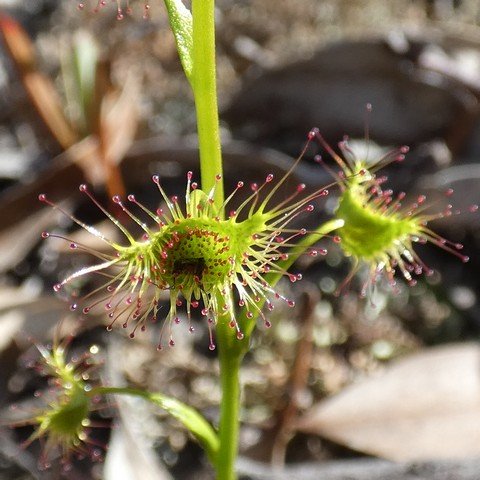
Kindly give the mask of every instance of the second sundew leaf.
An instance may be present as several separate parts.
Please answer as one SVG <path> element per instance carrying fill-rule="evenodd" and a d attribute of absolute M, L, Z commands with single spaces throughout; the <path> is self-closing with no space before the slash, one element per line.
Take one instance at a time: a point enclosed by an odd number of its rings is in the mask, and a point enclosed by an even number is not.
<path fill-rule="evenodd" d="M 63 149 L 67 149 L 78 141 L 77 135 L 64 114 L 58 94 L 52 81 L 38 69 L 33 43 L 21 25 L 12 18 L 0 13 L 0 33 L 9 56 L 17 68 L 22 83 L 30 98 L 32 104 L 43 122 L 58 143 Z"/>
<path fill-rule="evenodd" d="M 344 254 L 353 260 L 351 272 L 335 292 L 339 294 L 363 265 L 367 266 L 369 274 L 361 289 L 361 296 L 371 295 L 380 275 L 384 275 L 393 289 L 397 291 L 395 275 L 398 271 L 411 287 L 417 283 L 414 275 L 431 275 L 434 271 L 425 264 L 414 248 L 415 244 L 431 243 L 456 256 L 465 263 L 470 259 L 461 253 L 463 245 L 443 238 L 430 228 L 429 223 L 435 220 L 448 217 L 453 214 L 452 205 L 448 203 L 441 211 L 431 211 L 425 195 L 420 195 L 411 203 L 405 202 L 406 192 L 401 192 L 397 195 L 390 189 L 384 187 L 387 177 L 376 175 L 380 169 L 393 162 L 403 161 L 409 149 L 405 146 L 394 149 L 377 159 L 358 158 L 345 139 L 339 143 L 340 155 L 332 149 L 318 131 L 314 129 L 314 134 L 322 147 L 334 160 L 342 171 L 334 176 L 340 184 L 341 194 L 335 212 L 336 218 L 344 221 L 344 225 L 338 231 L 338 239 Z M 479 207 L 473 204 L 469 210 L 473 213 Z M 444 193 L 449 197 L 454 191 L 448 191 Z"/>
<path fill-rule="evenodd" d="M 193 22 L 191 13 L 182 2 L 182 0 L 165 0 L 165 3 L 168 13 L 170 25 L 174 34 L 181 63 L 187 78 L 190 82 L 192 81 L 193 69 L 192 51 L 193 45 Z"/>

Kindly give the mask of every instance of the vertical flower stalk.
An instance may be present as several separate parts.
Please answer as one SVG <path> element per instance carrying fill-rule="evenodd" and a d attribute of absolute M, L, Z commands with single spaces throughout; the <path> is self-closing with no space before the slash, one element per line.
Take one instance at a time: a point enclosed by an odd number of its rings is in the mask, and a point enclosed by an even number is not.
<path fill-rule="evenodd" d="M 216 74 L 215 37 L 215 0 L 192 0 L 193 33 L 192 38 L 192 57 L 193 69 L 191 81 L 195 102 L 200 159 L 201 180 L 204 191 L 208 191 L 213 187 L 215 176 L 223 174 L 219 128 L 219 124 L 217 100 Z M 219 208 L 223 203 L 224 195 L 222 182 L 215 188 L 214 204 Z M 223 217 L 223 212 L 219 213 Z"/>
<path fill-rule="evenodd" d="M 216 83 L 215 30 L 215 0 L 192 0 L 193 30 L 193 81 L 192 86 L 194 94 L 197 118 L 202 186 L 207 191 L 211 187 L 214 176 L 222 173 L 222 164 L 219 129 Z M 231 329 L 226 327 L 228 322 L 218 325 L 217 334 L 219 349 L 220 373 L 222 396 L 220 411 L 220 443 L 217 467 L 218 480 L 231 480 L 235 478 L 235 464 L 238 448 L 238 438 L 240 406 L 240 385 L 239 372 L 241 360 L 245 351 L 245 347 L 233 349 L 229 348 L 233 339 Z M 214 202 L 220 209 L 224 202 L 223 185 L 221 184 L 214 197 Z M 222 301 L 221 296 L 217 294 L 217 301 Z M 225 213 L 219 212 L 222 217 Z M 233 317 L 233 312 L 229 312 Z"/>

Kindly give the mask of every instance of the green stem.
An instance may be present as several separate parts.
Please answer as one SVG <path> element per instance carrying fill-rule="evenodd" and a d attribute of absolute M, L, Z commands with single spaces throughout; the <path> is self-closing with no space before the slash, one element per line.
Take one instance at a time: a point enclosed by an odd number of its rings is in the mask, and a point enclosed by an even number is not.
<path fill-rule="evenodd" d="M 224 201 L 223 181 L 216 180 L 217 175 L 223 176 L 216 85 L 214 0 L 192 0 L 193 34 L 193 68 L 192 85 L 196 109 L 200 157 L 201 181 L 203 191 L 208 193 L 215 185 L 214 204 L 220 209 Z M 240 396 L 239 371 L 241 361 L 247 340 L 241 342 L 231 336 L 234 332 L 225 321 L 217 324 L 217 342 L 219 349 L 220 370 L 222 394 L 219 431 L 219 449 L 215 464 L 218 480 L 235 480 L 235 463 L 238 447 Z M 223 217 L 223 212 L 219 211 L 219 215 Z"/>
<path fill-rule="evenodd" d="M 193 65 L 192 85 L 195 101 L 200 157 L 201 180 L 202 188 L 207 194 L 216 183 L 214 201 L 217 208 L 221 208 L 224 198 L 223 181 L 215 181 L 215 175 L 223 175 L 219 127 L 216 85 L 215 42 L 214 0 L 192 0 L 193 34 L 193 47 L 192 51 Z"/>
<path fill-rule="evenodd" d="M 235 335 L 235 331 L 226 322 L 222 322 L 217 325 L 217 343 L 219 350 L 220 376 L 222 395 L 220 410 L 219 441 L 220 441 L 216 467 L 217 471 L 217 480 L 236 480 L 235 466 L 238 450 L 240 399 L 240 386 L 239 375 L 241 363 L 248 344 L 248 339 L 238 340 Z"/>

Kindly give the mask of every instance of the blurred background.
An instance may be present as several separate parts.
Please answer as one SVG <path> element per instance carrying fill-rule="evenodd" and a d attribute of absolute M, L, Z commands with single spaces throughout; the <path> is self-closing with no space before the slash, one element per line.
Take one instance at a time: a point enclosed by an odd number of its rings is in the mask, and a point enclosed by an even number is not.
<path fill-rule="evenodd" d="M 480 329 L 480 220 L 468 209 L 480 201 L 480 3 L 475 0 L 217 0 L 218 83 L 227 191 L 239 180 L 260 181 L 268 172 L 283 173 L 302 149 L 308 131 L 315 126 L 333 147 L 348 134 L 356 151 L 365 152 L 365 130 L 369 127 L 369 157 L 376 159 L 390 148 L 408 144 L 411 150 L 404 162 L 386 168 L 390 187 L 413 196 L 425 193 L 437 212 L 450 201 L 460 213 L 433 224 L 436 232 L 463 245 L 469 264 L 430 244 L 417 250 L 435 273 L 410 289 L 399 279 L 397 292 L 381 284 L 370 301 L 357 296 L 365 279 L 359 276 L 339 298 L 333 294 L 351 267 L 332 242 L 325 242 L 330 254 L 320 260 L 301 260 L 295 268 L 304 275 L 299 284 L 280 286 L 300 306 L 293 312 L 277 306 L 269 332 L 260 326 L 243 370 L 244 402 L 240 468 L 243 479 L 479 479 L 480 464 L 480 351 L 476 342 Z M 103 315 L 81 317 L 68 309 L 68 299 L 54 293 L 51 286 L 90 260 L 58 240 L 41 241 L 44 229 L 101 247 L 76 229 L 71 219 L 38 203 L 38 193 L 45 193 L 79 218 L 114 237 L 113 227 L 77 190 L 86 181 L 105 206 L 113 194 L 135 193 L 148 207 L 157 208 L 159 201 L 149 177 L 158 172 L 168 193 L 182 193 L 188 168 L 198 175 L 193 101 L 179 62 L 163 3 L 151 0 L 147 20 L 143 2 L 131 0 L 132 13 L 117 21 L 116 3 L 110 1 L 95 14 L 96 0 L 61 0 L 0 0 L 0 297 L 0 400 L 1 404 L 0 479 L 73 478 L 200 480 L 214 478 L 200 450 L 183 429 L 166 415 L 142 403 L 120 400 L 98 411 L 98 428 L 92 433 L 105 464 L 82 458 L 66 473 L 58 464 L 43 473 L 36 466 L 40 446 L 20 447 L 32 429 L 13 427 L 12 404 L 17 412 L 35 412 L 35 400 L 48 386 L 29 367 L 37 356 L 34 343 L 50 343 L 61 320 L 60 336 L 75 332 L 72 356 L 97 345 L 102 363 L 97 374 L 111 382 L 162 391 L 192 404 L 215 423 L 219 396 L 215 354 L 208 350 L 208 329 L 199 319 L 194 336 L 178 330 L 175 348 L 157 353 L 158 325 L 133 341 L 120 329 L 106 335 Z M 310 148 L 294 176 L 314 189 L 332 181 L 327 171 L 312 161 L 319 148 Z M 318 206 L 326 219 L 335 207 L 335 194 Z M 89 291 L 97 284 L 90 278 L 81 287 Z M 447 202 L 443 194 L 450 187 L 455 191 Z M 372 103 L 374 112 L 367 116 L 365 104 Z M 286 464 L 285 474 L 275 469 Z"/>

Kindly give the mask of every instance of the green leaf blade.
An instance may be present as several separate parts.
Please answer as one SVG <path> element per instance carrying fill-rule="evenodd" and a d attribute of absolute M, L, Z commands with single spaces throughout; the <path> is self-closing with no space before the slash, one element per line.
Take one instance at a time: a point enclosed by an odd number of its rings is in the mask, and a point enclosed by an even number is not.
<path fill-rule="evenodd" d="M 192 83 L 193 69 L 193 61 L 192 57 L 193 43 L 193 22 L 191 13 L 180 0 L 164 0 L 168 13 L 170 25 L 174 34 L 181 63 L 188 80 Z"/>

